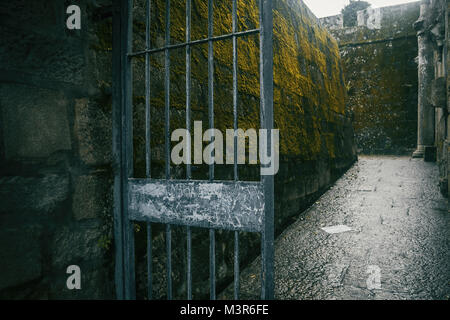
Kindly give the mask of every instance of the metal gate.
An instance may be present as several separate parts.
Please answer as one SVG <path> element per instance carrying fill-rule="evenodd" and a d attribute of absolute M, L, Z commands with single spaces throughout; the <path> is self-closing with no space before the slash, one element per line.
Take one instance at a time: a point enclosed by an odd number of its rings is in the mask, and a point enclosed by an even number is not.
<path fill-rule="evenodd" d="M 118 0 L 113 26 L 113 146 L 115 174 L 114 190 L 115 282 L 118 299 L 136 299 L 135 277 L 134 238 L 133 222 L 147 222 L 147 247 L 148 297 L 152 298 L 152 223 L 166 223 L 167 277 L 167 297 L 172 300 L 171 225 L 186 226 L 187 248 L 187 299 L 192 299 L 191 253 L 192 249 L 191 226 L 210 229 L 210 299 L 216 299 L 215 274 L 215 229 L 235 231 L 234 276 L 234 299 L 239 299 L 239 231 L 260 233 L 262 237 L 261 249 L 262 261 L 262 282 L 261 299 L 274 299 L 274 273 L 273 269 L 274 249 L 274 176 L 261 176 L 260 182 L 243 182 L 238 180 L 237 145 L 235 136 L 235 148 L 234 181 L 222 182 L 214 180 L 214 164 L 209 167 L 209 181 L 191 181 L 191 168 L 188 164 L 186 180 L 170 180 L 170 50 L 184 47 L 186 51 L 186 128 L 190 131 L 191 101 L 191 47 L 200 44 L 208 43 L 208 111 L 210 128 L 214 128 L 214 82 L 213 73 L 214 63 L 213 46 L 215 42 L 232 38 L 233 48 L 233 102 L 234 128 L 237 129 L 238 99 L 238 74 L 237 45 L 239 37 L 260 33 L 260 109 L 261 129 L 273 130 L 273 91 L 272 0 L 259 0 L 260 24 L 258 29 L 237 32 L 237 0 L 232 0 L 232 33 L 213 37 L 213 0 L 208 0 L 208 38 L 191 41 L 191 0 L 186 0 L 186 43 L 171 44 L 170 35 L 170 0 L 166 0 L 166 28 L 165 46 L 151 49 L 149 32 L 151 0 L 147 0 L 146 27 L 146 50 L 132 53 L 132 0 Z M 165 55 L 165 126 L 166 180 L 153 180 L 150 175 L 150 55 L 163 51 Z M 146 167 L 147 179 L 133 179 L 132 72 L 131 67 L 132 59 L 144 55 L 146 62 L 145 78 L 146 100 Z M 271 154 L 271 139 L 267 139 L 267 154 Z M 231 199 L 235 206 L 230 206 Z"/>

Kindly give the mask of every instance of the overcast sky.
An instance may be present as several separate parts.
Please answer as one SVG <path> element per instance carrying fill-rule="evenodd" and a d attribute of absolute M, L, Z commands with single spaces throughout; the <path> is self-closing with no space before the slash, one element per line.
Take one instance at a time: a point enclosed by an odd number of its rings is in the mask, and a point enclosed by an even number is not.
<path fill-rule="evenodd" d="M 303 0 L 307 5 L 314 13 L 318 18 L 340 14 L 342 9 L 349 3 L 349 0 Z M 395 5 L 411 2 L 415 2 L 418 0 L 365 0 L 370 3 L 371 3 L 373 8 L 380 7 Z"/>

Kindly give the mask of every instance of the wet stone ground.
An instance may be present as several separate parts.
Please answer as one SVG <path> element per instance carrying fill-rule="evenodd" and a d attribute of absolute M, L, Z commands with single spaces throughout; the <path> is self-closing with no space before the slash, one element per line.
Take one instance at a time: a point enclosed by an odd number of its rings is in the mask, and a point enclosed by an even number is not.
<path fill-rule="evenodd" d="M 278 238 L 275 248 L 276 299 L 450 299 L 450 213 L 447 206 L 447 200 L 440 194 L 437 184 L 438 176 L 437 165 L 404 157 L 360 157 L 360 161 L 343 176 L 333 187 Z M 258 299 L 260 284 L 260 261 L 259 258 L 241 274 L 241 299 Z M 352 230 L 339 233 L 328 233 L 321 228 L 345 225 Z M 227 290 L 222 297 L 232 298 L 232 290 Z"/>

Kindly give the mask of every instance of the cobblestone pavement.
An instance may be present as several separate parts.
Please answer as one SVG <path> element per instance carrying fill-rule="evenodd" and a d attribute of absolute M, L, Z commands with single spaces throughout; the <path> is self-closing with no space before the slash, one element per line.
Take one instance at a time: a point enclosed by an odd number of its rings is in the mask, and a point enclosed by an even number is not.
<path fill-rule="evenodd" d="M 436 165 L 404 157 L 360 157 L 360 161 L 353 167 L 325 194 L 276 240 L 275 259 L 276 299 L 450 299 L 450 216 L 446 199 L 442 197 L 437 186 L 438 174 Z M 241 283 L 241 299 L 258 299 L 260 284 L 260 261 L 258 258 L 251 266 L 242 272 Z M 345 225 L 353 230 L 341 233 L 329 234 L 320 228 Z M 232 297 L 231 290 L 226 290 L 222 297 Z"/>

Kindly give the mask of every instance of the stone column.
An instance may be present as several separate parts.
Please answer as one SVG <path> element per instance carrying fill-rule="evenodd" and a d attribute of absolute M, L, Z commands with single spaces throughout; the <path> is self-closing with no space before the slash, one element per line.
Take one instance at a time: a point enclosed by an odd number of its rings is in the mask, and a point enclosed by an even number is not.
<path fill-rule="evenodd" d="M 417 150 L 414 152 L 413 157 L 418 158 L 423 158 L 427 148 L 434 148 L 435 136 L 435 113 L 434 108 L 431 102 L 431 94 L 432 82 L 434 78 L 434 55 L 433 46 L 429 31 L 427 29 L 426 19 L 429 12 L 429 4 L 426 0 L 421 3 L 421 14 L 419 19 L 414 26 L 417 30 L 419 54 L 418 77 L 419 77 L 418 81 L 419 85 L 418 90 L 418 139 Z"/>

